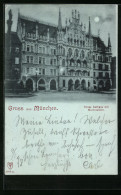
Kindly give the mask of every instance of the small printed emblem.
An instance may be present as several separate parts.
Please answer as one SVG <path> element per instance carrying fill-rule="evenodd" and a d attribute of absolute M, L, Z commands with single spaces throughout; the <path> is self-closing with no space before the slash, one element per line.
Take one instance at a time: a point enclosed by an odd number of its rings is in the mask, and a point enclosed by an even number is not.
<path fill-rule="evenodd" d="M 11 170 L 13 167 L 13 162 L 8 162 L 7 165 L 7 167 Z"/>

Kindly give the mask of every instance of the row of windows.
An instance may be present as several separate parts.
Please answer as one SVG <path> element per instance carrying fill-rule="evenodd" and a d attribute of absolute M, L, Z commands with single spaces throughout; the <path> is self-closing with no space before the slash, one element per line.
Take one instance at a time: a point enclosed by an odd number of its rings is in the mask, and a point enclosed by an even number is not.
<path fill-rule="evenodd" d="M 32 63 L 33 65 L 34 61 L 34 57 L 32 56 L 26 56 L 26 62 L 28 63 Z M 39 64 L 45 65 L 46 64 L 45 59 L 46 58 L 39 57 L 38 60 Z M 56 65 L 57 64 L 57 60 L 55 59 L 50 59 L 50 65 Z"/>
<path fill-rule="evenodd" d="M 105 56 L 99 56 L 96 54 L 97 55 L 93 55 L 93 61 L 98 61 L 96 60 L 101 61 L 111 62 L 111 58 L 113 58 L 111 56 L 107 57 L 109 56 L 103 57 Z"/>
<path fill-rule="evenodd" d="M 72 45 L 72 44 L 83 47 L 91 45 L 90 44 L 90 42 L 88 41 L 86 42 L 81 40 L 81 41 L 75 39 L 69 38 L 68 39 L 68 43 Z"/>
<path fill-rule="evenodd" d="M 34 45 L 36 46 L 28 44 L 26 45 L 24 42 L 22 46 L 23 51 L 31 52 L 35 52 L 39 53 L 46 54 L 56 55 L 56 49 L 50 49 L 49 47 L 39 46 L 38 48 L 38 45 Z"/>
<path fill-rule="evenodd" d="M 101 64 L 98 64 L 97 68 L 94 62 L 93 67 L 93 69 L 97 69 L 96 68 L 100 70 L 109 70 L 109 65 L 103 64 L 105 65 Z"/>
<path fill-rule="evenodd" d="M 40 75 L 46 75 L 46 73 L 45 69 L 39 68 L 31 68 L 33 67 L 29 68 L 30 67 L 24 69 L 24 71 L 25 73 L 35 75 L 36 73 Z M 53 76 L 56 75 L 56 69 L 50 69 L 50 74 L 48 74 Z"/>
<path fill-rule="evenodd" d="M 90 76 L 90 72 L 81 72 L 77 71 L 75 72 L 71 71 L 67 73 L 69 74 L 67 75 L 72 76 Z"/>
<path fill-rule="evenodd" d="M 96 76 L 100 78 L 104 78 L 103 77 L 109 78 L 109 72 L 108 74 L 106 71 L 105 76 L 104 76 L 103 72 L 99 72 L 99 74 L 96 74 L 96 72 L 93 72 L 93 76 L 96 77 Z"/>
<path fill-rule="evenodd" d="M 34 51 L 38 53 L 47 54 L 56 55 L 58 52 L 58 54 L 63 55 L 65 55 L 65 49 L 61 46 L 60 45 L 57 49 L 57 53 L 56 53 L 56 49 L 49 49 L 49 47 L 46 47 L 48 48 L 41 46 L 42 47 L 38 47 L 36 44 L 35 47 L 32 45 L 27 45 L 27 47 L 24 43 L 23 48 L 23 50 L 30 52 L 34 52 Z M 96 61 L 96 60 L 101 61 L 111 62 L 111 56 L 107 57 L 109 56 L 104 57 L 102 56 L 98 56 L 98 54 L 94 55 L 93 56 L 93 60 Z M 71 57 L 72 55 L 72 50 L 70 47 L 67 53 L 67 56 Z M 74 56 L 78 57 L 79 56 L 79 52 L 76 48 L 74 55 Z M 80 55 L 81 58 L 84 58 L 85 57 L 85 53 L 82 49 L 82 51 Z M 90 57 L 91 55 L 91 54 L 89 51 L 87 57 Z M 83 42 L 82 42 L 83 44 L 85 43 Z"/>

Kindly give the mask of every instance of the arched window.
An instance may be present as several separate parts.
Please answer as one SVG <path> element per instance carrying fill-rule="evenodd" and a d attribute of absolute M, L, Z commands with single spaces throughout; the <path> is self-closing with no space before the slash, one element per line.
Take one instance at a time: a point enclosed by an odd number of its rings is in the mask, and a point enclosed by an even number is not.
<path fill-rule="evenodd" d="M 83 41 L 83 45 L 85 48 L 85 41 Z"/>
<path fill-rule="evenodd" d="M 72 49 L 70 48 L 69 47 L 68 54 L 70 58 L 72 54 Z"/>
<path fill-rule="evenodd" d="M 65 66 L 65 59 L 63 59 L 62 62 L 62 66 Z"/>
<path fill-rule="evenodd" d="M 93 55 L 93 61 L 95 61 L 95 55 Z"/>
<path fill-rule="evenodd" d="M 65 48 L 63 48 L 63 54 L 65 57 Z"/>
<path fill-rule="evenodd" d="M 83 50 L 82 49 L 81 55 L 82 59 L 85 57 L 85 54 Z"/>
<path fill-rule="evenodd" d="M 74 56 L 77 57 L 78 57 L 78 53 L 79 53 L 77 49 L 76 49 L 74 53 Z"/>

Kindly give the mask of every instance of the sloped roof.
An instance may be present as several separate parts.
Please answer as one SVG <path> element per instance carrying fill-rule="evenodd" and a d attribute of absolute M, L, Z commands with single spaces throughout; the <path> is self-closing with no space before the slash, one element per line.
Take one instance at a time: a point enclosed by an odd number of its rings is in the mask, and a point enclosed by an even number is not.
<path fill-rule="evenodd" d="M 49 30 L 49 34 L 51 38 L 56 38 L 57 32 L 57 27 L 56 25 L 44 22 L 28 17 L 27 17 L 20 15 L 19 18 L 21 21 L 22 26 L 25 22 L 25 28 L 27 33 L 35 33 L 36 31 L 36 24 L 38 27 L 38 31 L 39 35 L 46 36 L 47 36 L 48 28 Z"/>
<path fill-rule="evenodd" d="M 12 44 L 21 44 L 21 42 L 17 34 L 17 32 L 11 32 L 11 40 Z"/>
<path fill-rule="evenodd" d="M 17 32 L 11 32 L 11 43 L 12 45 L 17 44 L 21 44 L 21 42 L 17 34 Z M 10 39 L 7 33 L 5 33 L 5 42 L 6 46 L 9 38 Z"/>

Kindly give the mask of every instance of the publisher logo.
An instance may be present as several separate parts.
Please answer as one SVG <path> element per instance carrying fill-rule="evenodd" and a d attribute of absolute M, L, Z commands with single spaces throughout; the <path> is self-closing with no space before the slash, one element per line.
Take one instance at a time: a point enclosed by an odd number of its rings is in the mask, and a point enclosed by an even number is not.
<path fill-rule="evenodd" d="M 13 162 L 8 162 L 7 165 L 7 167 L 11 170 L 13 167 Z"/>

